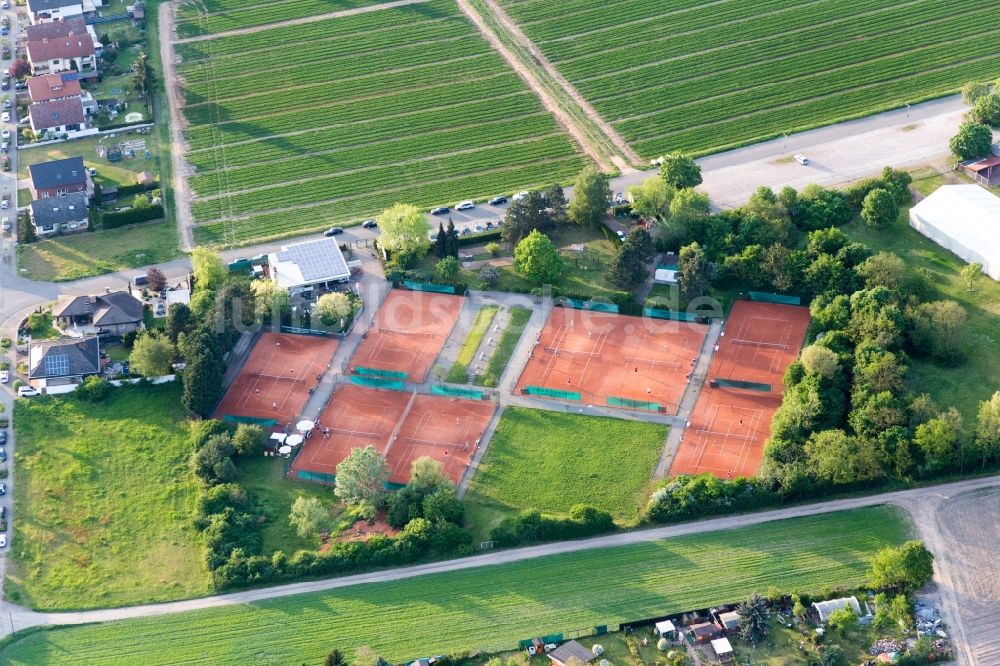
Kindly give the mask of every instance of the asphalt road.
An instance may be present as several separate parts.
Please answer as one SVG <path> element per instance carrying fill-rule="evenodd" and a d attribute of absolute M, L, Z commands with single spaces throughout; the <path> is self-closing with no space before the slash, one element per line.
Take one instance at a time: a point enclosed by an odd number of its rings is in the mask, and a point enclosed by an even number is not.
<path fill-rule="evenodd" d="M 18 630 L 43 624 L 68 625 L 146 617 L 238 604 L 359 585 L 399 580 L 436 573 L 509 563 L 557 554 L 646 542 L 684 535 L 737 528 L 772 521 L 891 503 L 898 505 L 919 517 L 918 507 L 937 506 L 940 502 L 963 492 L 1000 485 L 1000 475 L 952 483 L 868 496 L 844 499 L 747 514 L 724 517 L 580 540 L 558 542 L 523 548 L 498 551 L 482 555 L 350 576 L 298 583 L 168 603 L 80 612 L 56 613 L 37 613 L 6 602 L 0 603 L 0 623 L 5 616 L 11 622 L 0 625 L 0 634 L 10 633 L 11 625 Z M 918 520 L 916 527 L 920 532 L 923 528 Z"/>

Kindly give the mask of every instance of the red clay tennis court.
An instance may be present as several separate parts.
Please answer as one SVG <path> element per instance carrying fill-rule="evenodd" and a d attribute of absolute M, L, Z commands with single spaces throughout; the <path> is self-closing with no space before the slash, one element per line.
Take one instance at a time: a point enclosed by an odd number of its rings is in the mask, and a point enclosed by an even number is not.
<path fill-rule="evenodd" d="M 325 373 L 339 345 L 339 341 L 333 338 L 267 332 L 262 334 L 215 412 L 216 419 L 227 416 L 257 419 L 263 421 L 292 422 L 299 416 L 309 397 L 309 390 L 317 384 L 317 377 Z"/>
<path fill-rule="evenodd" d="M 707 330 L 703 324 L 637 317 L 568 308 L 554 307 L 518 383 L 519 392 L 531 394 L 535 387 L 578 394 L 584 404 L 624 406 L 620 400 L 659 404 L 662 412 L 675 413 L 693 364 L 701 349 Z"/>
<path fill-rule="evenodd" d="M 755 475 L 763 455 L 764 444 L 770 434 L 771 419 L 782 400 L 784 370 L 796 359 L 803 343 L 809 322 L 809 310 L 803 307 L 737 300 L 732 309 L 709 368 L 706 385 L 697 402 L 670 470 L 670 475 L 710 473 L 720 478 L 749 477 Z"/>
<path fill-rule="evenodd" d="M 331 400 L 318 419 L 316 428 L 295 459 L 291 469 L 291 476 L 298 478 L 314 478 L 308 472 L 331 476 L 335 474 L 336 466 L 348 456 L 352 449 L 372 445 L 381 453 L 385 451 L 386 445 L 410 400 L 411 394 L 400 392 L 371 389 L 348 385 L 339 385 Z M 322 432 L 329 428 L 329 437 L 325 437 Z"/>
<path fill-rule="evenodd" d="M 495 410 L 495 403 L 489 402 L 418 394 L 385 458 L 391 471 L 390 482 L 403 484 L 409 481 L 412 462 L 421 456 L 428 456 L 442 463 L 446 476 L 457 485 L 470 461 Z"/>
<path fill-rule="evenodd" d="M 440 350 L 453 328 L 463 304 L 463 298 L 458 296 L 416 291 L 393 289 L 389 293 L 380 308 L 375 321 L 352 358 L 352 365 L 355 373 L 359 367 L 380 372 L 405 373 L 405 377 L 393 375 L 397 378 L 420 383 L 424 381 Z"/>

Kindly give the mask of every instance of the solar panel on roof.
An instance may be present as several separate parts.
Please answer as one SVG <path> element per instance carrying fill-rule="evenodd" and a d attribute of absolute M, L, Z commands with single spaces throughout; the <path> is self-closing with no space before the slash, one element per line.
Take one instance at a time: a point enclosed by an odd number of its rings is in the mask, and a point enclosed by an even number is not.
<path fill-rule="evenodd" d="M 45 372 L 46 375 L 64 375 L 69 373 L 69 356 L 65 354 L 47 355 L 44 360 Z"/>

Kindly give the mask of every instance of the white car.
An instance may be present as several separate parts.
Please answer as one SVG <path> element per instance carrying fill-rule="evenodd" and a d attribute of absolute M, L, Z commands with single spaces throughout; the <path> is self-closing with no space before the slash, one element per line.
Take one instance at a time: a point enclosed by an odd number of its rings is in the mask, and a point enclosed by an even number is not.
<path fill-rule="evenodd" d="M 623 241 L 626 239 L 626 234 L 621 230 L 617 230 L 616 233 L 620 240 Z"/>
<path fill-rule="evenodd" d="M 456 210 L 462 211 L 465 210 L 469 210 L 475 208 L 475 203 L 472 201 L 464 201 L 456 205 Z"/>
<path fill-rule="evenodd" d="M 5 534 L 0 534 L 0 548 L 5 548 L 7 545 L 7 535 Z"/>
<path fill-rule="evenodd" d="M 0 209 L 5 209 L 9 208 L 9 199 L 5 197 L 0 201 Z"/>
<path fill-rule="evenodd" d="M 5 384 L 9 382 L 9 371 L 5 370 L 0 370 L 0 383 L 1 383 Z"/>
<path fill-rule="evenodd" d="M 809 165 L 809 159 L 805 156 L 801 154 L 795 154 L 794 157 L 795 161 L 802 165 Z"/>
<path fill-rule="evenodd" d="M 35 396 L 39 395 L 38 391 L 32 387 L 28 386 L 20 386 L 17 391 L 18 397 L 28 397 Z"/>
<path fill-rule="evenodd" d="M 9 217 L 4 216 L 0 221 L 0 227 L 4 232 L 8 232 L 12 230 L 12 224 Z"/>
<path fill-rule="evenodd" d="M 523 199 L 528 196 L 529 192 L 527 191 L 522 191 L 510 197 L 514 201 L 519 201 Z"/>
<path fill-rule="evenodd" d="M 8 111 L 3 111 L 0 115 L 0 119 L 4 122 L 10 122 L 10 112 Z"/>
<path fill-rule="evenodd" d="M 0 133 L 0 137 L 4 139 L 9 139 L 11 135 L 11 133 L 9 129 L 8 128 L 4 128 Z"/>

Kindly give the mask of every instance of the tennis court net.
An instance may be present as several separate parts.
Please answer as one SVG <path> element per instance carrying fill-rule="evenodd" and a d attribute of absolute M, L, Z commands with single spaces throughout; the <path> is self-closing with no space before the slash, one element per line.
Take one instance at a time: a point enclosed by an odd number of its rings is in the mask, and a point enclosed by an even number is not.
<path fill-rule="evenodd" d="M 242 376 L 247 377 L 254 380 L 259 379 L 263 379 L 287 382 L 292 383 L 302 383 L 306 380 L 302 375 L 276 375 L 252 371 L 250 372 L 242 372 Z"/>
<path fill-rule="evenodd" d="M 450 442 L 442 442 L 434 440 L 430 440 L 414 437 L 408 437 L 406 440 L 407 444 L 411 445 L 426 446 L 432 446 L 440 448 L 452 449 L 465 451 L 471 448 L 471 444 L 463 442 L 462 443 Z"/>
<path fill-rule="evenodd" d="M 348 435 L 362 438 L 375 439 L 384 439 L 388 437 L 388 435 L 374 432 L 358 431 L 348 429 L 340 427 L 326 426 L 322 426 L 320 430 L 328 430 L 334 433 Z"/>
<path fill-rule="evenodd" d="M 385 327 L 377 327 L 376 330 L 381 333 L 392 334 L 415 337 L 432 338 L 437 334 L 430 332 L 410 331 L 398 329 L 394 329 Z"/>
<path fill-rule="evenodd" d="M 753 340 L 745 339 L 732 339 L 728 341 L 736 345 L 783 350 L 787 350 L 790 348 L 787 344 Z"/>

